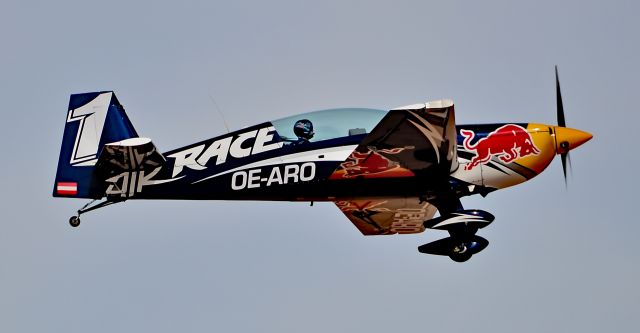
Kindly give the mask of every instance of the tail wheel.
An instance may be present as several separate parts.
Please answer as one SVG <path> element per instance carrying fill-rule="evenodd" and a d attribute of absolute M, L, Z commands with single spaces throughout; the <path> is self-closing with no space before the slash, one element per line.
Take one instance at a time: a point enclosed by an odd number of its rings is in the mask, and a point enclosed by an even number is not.
<path fill-rule="evenodd" d="M 81 220 L 80 220 L 79 216 L 73 216 L 69 218 L 69 224 L 73 227 L 78 227 L 80 224 Z"/>

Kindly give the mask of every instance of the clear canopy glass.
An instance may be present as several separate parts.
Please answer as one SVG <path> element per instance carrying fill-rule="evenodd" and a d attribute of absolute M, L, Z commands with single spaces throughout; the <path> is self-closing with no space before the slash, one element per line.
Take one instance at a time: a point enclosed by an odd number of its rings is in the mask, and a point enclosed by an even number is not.
<path fill-rule="evenodd" d="M 380 121 L 385 116 L 388 111 L 364 108 L 342 108 L 340 109 L 333 109 L 316 111 L 297 115 L 272 121 L 273 125 L 281 138 L 287 141 L 292 141 L 301 140 L 300 133 L 301 129 L 310 132 L 309 123 L 311 123 L 313 137 L 305 139 L 311 142 L 315 142 L 354 135 L 357 135 L 369 133 Z M 293 132 L 295 126 L 299 127 L 298 133 Z"/>

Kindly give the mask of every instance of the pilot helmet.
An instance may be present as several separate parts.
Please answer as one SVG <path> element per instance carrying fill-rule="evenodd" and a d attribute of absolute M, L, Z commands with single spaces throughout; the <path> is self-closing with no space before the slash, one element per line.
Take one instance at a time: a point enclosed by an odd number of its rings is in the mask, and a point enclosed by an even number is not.
<path fill-rule="evenodd" d="M 313 126 L 312 122 L 307 119 L 303 119 L 297 121 L 294 126 L 294 132 L 297 137 L 302 139 L 309 140 L 314 136 Z"/>

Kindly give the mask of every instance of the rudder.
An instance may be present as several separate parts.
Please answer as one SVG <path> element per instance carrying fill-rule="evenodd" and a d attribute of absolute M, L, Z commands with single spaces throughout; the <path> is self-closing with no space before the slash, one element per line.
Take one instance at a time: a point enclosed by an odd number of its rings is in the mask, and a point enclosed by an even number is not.
<path fill-rule="evenodd" d="M 53 197 L 91 198 L 96 199 L 103 197 L 105 193 L 105 184 L 97 179 L 95 165 L 105 144 L 132 138 L 138 137 L 137 133 L 127 116 L 124 109 L 112 91 L 96 92 L 71 95 L 68 110 L 53 191 Z"/>

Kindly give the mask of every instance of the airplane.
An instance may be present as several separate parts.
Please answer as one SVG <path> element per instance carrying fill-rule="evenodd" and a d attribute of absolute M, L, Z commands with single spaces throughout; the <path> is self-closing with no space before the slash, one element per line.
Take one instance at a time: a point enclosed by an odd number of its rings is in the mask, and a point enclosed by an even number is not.
<path fill-rule="evenodd" d="M 557 126 L 532 123 L 506 123 L 459 125 L 455 122 L 454 103 L 450 100 L 439 100 L 399 107 L 387 111 L 362 108 L 347 108 L 316 111 L 265 122 L 164 153 L 159 152 L 150 139 L 139 136 L 113 91 L 71 94 L 53 191 L 53 197 L 93 199 L 68 220 L 72 227 L 79 227 L 81 215 L 112 204 L 135 199 L 292 201 L 301 202 L 333 202 L 363 235 L 419 234 L 427 229 L 447 231 L 450 236 L 418 247 L 420 253 L 447 256 L 457 262 L 464 262 L 487 247 L 489 242 L 475 233 L 493 222 L 495 216 L 483 210 L 463 208 L 460 198 L 478 194 L 485 196 L 491 192 L 525 182 L 539 174 L 560 154 L 565 180 L 569 151 L 592 139 L 592 134 L 566 127 L 558 74 L 556 66 Z"/>

